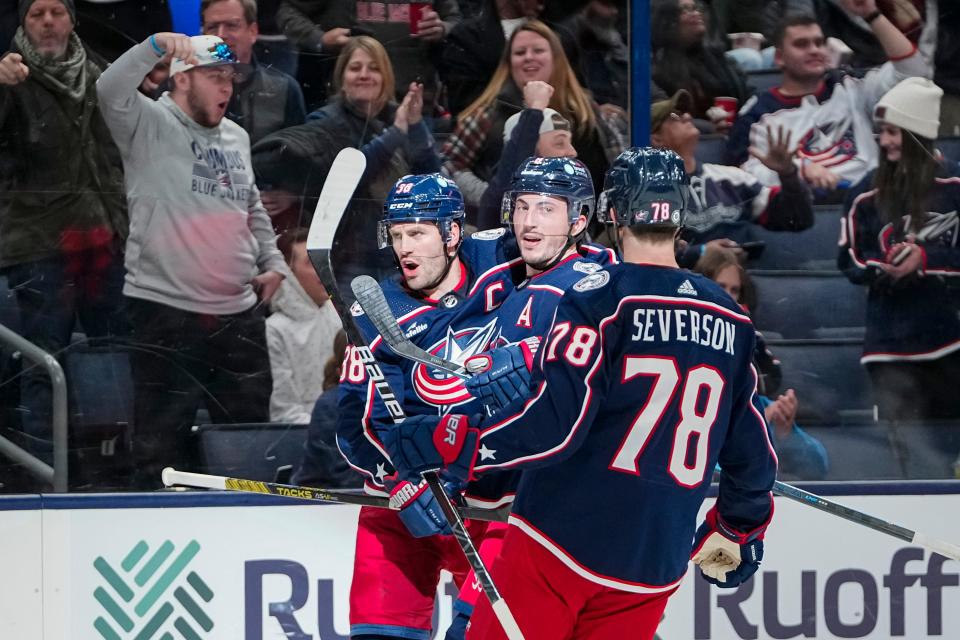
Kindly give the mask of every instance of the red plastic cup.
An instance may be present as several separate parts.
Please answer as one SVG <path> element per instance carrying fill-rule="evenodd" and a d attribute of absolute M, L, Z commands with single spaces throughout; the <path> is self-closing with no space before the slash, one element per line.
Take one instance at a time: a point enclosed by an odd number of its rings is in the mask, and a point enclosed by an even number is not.
<path fill-rule="evenodd" d="M 738 103 L 736 98 L 730 97 L 715 97 L 714 106 L 722 108 L 728 113 L 727 120 L 728 124 L 732 125 L 735 119 L 737 112 L 737 107 Z"/>
<path fill-rule="evenodd" d="M 418 28 L 418 24 L 422 18 L 424 10 L 432 8 L 432 4 L 428 2 L 415 2 L 409 4 L 409 27 L 411 36 L 419 33 Z"/>

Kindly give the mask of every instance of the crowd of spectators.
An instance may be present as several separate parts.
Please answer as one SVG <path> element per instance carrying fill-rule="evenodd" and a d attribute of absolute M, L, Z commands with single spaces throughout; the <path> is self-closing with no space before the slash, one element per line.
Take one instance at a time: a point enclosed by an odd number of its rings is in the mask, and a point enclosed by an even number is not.
<path fill-rule="evenodd" d="M 337 458 L 329 427 L 344 346 L 339 320 L 305 253 L 305 230 L 333 159 L 344 146 L 361 149 L 367 165 L 334 256 L 343 288 L 361 272 L 383 277 L 395 269 L 388 252 L 377 251 L 376 225 L 385 195 L 404 174 L 443 171 L 460 186 L 468 206 L 468 232 L 500 226 L 502 196 L 516 167 L 530 155 L 577 157 L 589 168 L 599 194 L 608 165 L 627 146 L 629 54 L 625 0 L 435 0 L 427 2 L 196 0 L 201 40 L 175 36 L 170 14 L 142 0 L 22 0 L 0 13 L 0 241 L 0 268 L 25 337 L 58 357 L 77 344 L 99 339 L 128 352 L 132 370 L 134 486 L 157 488 L 162 465 L 202 466 L 192 426 L 203 421 L 310 423 L 306 460 L 294 477 L 350 485 L 349 470 L 319 461 Z M 651 0 L 651 145 L 678 152 L 692 181 L 687 231 L 677 251 L 680 264 L 741 289 L 750 277 L 752 228 L 797 234 L 816 226 L 815 203 L 835 203 L 845 210 L 838 272 L 869 289 L 864 362 L 877 392 L 881 418 L 895 420 L 958 419 L 960 408 L 943 385 L 960 374 L 960 315 L 957 164 L 937 151 L 937 137 L 960 134 L 960 69 L 952 59 L 960 40 L 960 8 L 942 0 Z M 51 462 L 51 385 L 41 369 L 29 365 L 1 385 L 19 385 L 19 403 L 4 430 L 40 459 Z M 797 478 L 827 474 L 826 450 L 794 422 L 798 404 L 817 401 L 771 385 L 767 390 L 767 419 Z M 757 92 L 749 68 L 777 70 L 776 86 Z M 703 137 L 723 147 L 724 164 L 699 159 Z"/>

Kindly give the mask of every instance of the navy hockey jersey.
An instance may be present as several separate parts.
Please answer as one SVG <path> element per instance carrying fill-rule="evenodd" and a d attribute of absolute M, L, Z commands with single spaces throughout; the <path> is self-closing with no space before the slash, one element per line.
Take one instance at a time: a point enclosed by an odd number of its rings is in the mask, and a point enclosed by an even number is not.
<path fill-rule="evenodd" d="M 528 278 L 516 286 L 497 311 L 500 329 L 500 341 L 496 346 L 517 342 L 531 336 L 546 337 L 553 320 L 557 305 L 564 293 L 585 275 L 599 271 L 603 266 L 617 263 L 616 254 L 611 249 L 591 244 L 583 244 L 578 254 L 571 255 L 547 271 Z"/>
<path fill-rule="evenodd" d="M 402 285 L 399 277 L 382 282 L 383 291 L 393 313 L 406 336 L 423 349 L 452 361 L 460 362 L 495 345 L 499 337 L 496 314 L 491 313 L 502 304 L 513 285 L 511 270 L 520 260 L 508 260 L 503 229 L 475 234 L 463 242 L 459 256 L 463 267 L 463 277 L 454 290 L 435 300 L 416 297 Z M 337 437 L 338 446 L 350 465 L 365 476 L 365 488 L 372 493 L 385 492 L 384 479 L 395 471 L 377 434 L 377 429 L 390 428 L 393 423 L 385 406 L 377 396 L 374 384 L 352 347 L 348 347 L 341 375 Z M 443 414 L 452 410 L 469 414 L 483 412 L 481 404 L 469 394 L 460 379 L 399 356 L 383 343 L 382 338 L 357 304 L 350 309 L 358 328 L 376 357 L 387 380 L 408 415 Z M 492 479 L 470 486 L 468 493 L 482 503 L 486 497 L 501 498 L 504 490 Z"/>
<path fill-rule="evenodd" d="M 725 521 L 745 532 L 766 524 L 772 512 L 772 491 L 777 461 L 756 396 L 756 373 L 751 364 L 755 338 L 750 320 L 718 286 L 703 277 L 675 269 L 623 263 L 582 277 L 563 297 L 533 373 L 531 397 L 482 422 L 476 473 L 524 468 L 510 521 L 584 578 L 603 585 L 645 594 L 673 589 L 687 569 L 698 513 L 718 461 L 722 468 L 718 508 Z"/>
<path fill-rule="evenodd" d="M 960 178 L 938 178 L 930 191 L 925 224 L 922 229 L 911 229 L 924 253 L 923 269 L 919 277 L 908 277 L 895 284 L 879 268 L 891 246 L 904 240 L 909 217 L 894 223 L 884 224 L 875 202 L 876 190 L 870 189 L 855 197 L 842 225 L 838 266 L 852 282 L 869 286 L 865 336 L 862 363 L 893 361 L 923 361 L 937 359 L 960 349 L 960 318 L 957 304 L 960 281 L 960 218 Z M 872 174 L 865 182 L 872 185 Z"/>
<path fill-rule="evenodd" d="M 698 162 L 695 172 L 689 173 L 691 198 L 684 224 L 684 237 L 690 244 L 680 261 L 682 266 L 693 266 L 700 257 L 703 244 L 714 239 L 727 238 L 741 243 L 751 239 L 748 223 L 757 224 L 773 231 L 802 231 L 812 226 L 814 222 L 811 193 L 798 176 L 785 180 L 781 186 L 765 186 L 754 176 L 738 167 Z"/>

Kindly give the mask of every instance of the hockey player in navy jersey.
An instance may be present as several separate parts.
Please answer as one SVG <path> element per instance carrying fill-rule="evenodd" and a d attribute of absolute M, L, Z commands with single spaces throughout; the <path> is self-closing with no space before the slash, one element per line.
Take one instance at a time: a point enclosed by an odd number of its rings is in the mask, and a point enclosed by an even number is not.
<path fill-rule="evenodd" d="M 607 176 L 597 218 L 615 224 L 626 263 L 583 276 L 560 301 L 547 341 L 540 347 L 528 397 L 471 427 L 467 415 L 409 418 L 385 438 L 394 463 L 409 473 L 440 469 L 467 479 L 506 469 L 524 468 L 502 552 L 493 568 L 493 577 L 528 638 L 652 638 L 670 594 L 678 587 L 691 556 L 706 579 L 723 587 L 735 587 L 754 574 L 762 557 L 762 537 L 773 511 L 771 490 L 776 474 L 776 459 L 756 397 L 756 374 L 751 364 L 755 335 L 750 321 L 720 287 L 702 277 L 677 269 L 673 246 L 688 196 L 682 161 L 672 152 L 632 148 L 617 159 Z M 480 601 L 466 638 L 504 638 L 487 603 Z M 698 529 L 695 519 L 718 461 L 722 469 L 718 500 Z"/>
<path fill-rule="evenodd" d="M 451 532 L 433 496 L 416 477 L 397 475 L 378 436 L 393 425 L 367 371 L 352 348 L 348 347 L 341 377 L 337 442 L 348 463 L 365 477 L 367 492 L 390 496 L 402 509 L 399 516 L 393 511 L 362 507 L 359 518 L 354 572 L 350 598 L 351 638 L 401 638 L 425 640 L 430 637 L 435 592 L 441 569 L 450 570 L 459 586 L 465 579 L 470 568 L 453 536 L 432 534 Z M 495 344 L 497 336 L 496 310 L 512 286 L 511 263 L 505 259 L 502 232 L 484 233 L 463 241 L 464 202 L 456 184 L 438 174 L 405 176 L 396 183 L 387 199 L 378 232 L 380 247 L 393 250 L 400 272 L 398 276 L 382 283 L 384 294 L 406 335 L 423 349 L 459 363 Z M 384 374 L 408 415 L 440 416 L 452 410 L 474 413 L 483 409 L 459 379 L 401 358 L 384 345 L 382 339 L 357 304 L 351 309 L 358 327 L 380 363 Z M 492 477 L 469 485 L 466 498 L 477 506 L 498 507 L 504 493 L 500 478 Z M 485 523 L 471 521 L 467 526 L 475 540 L 484 532 Z"/>
<path fill-rule="evenodd" d="M 594 213 L 595 199 L 592 178 L 584 163 L 572 158 L 531 157 L 524 161 L 516 171 L 502 202 L 501 221 L 513 232 L 523 263 L 524 277 L 508 295 L 496 312 L 498 320 L 498 343 L 509 346 L 471 357 L 468 362 L 470 371 L 478 371 L 482 360 L 484 371 L 466 382 L 466 387 L 488 407 L 502 408 L 520 393 L 525 395 L 530 366 L 541 337 L 546 335 L 558 304 L 565 291 L 586 274 L 595 272 L 617 260 L 614 251 L 584 242 L 586 229 Z M 446 640 L 460 639 L 475 604 L 482 596 L 478 582 L 468 580 L 454 604 L 455 619 Z M 479 551 L 484 558 L 497 556 L 507 527 L 500 523 L 491 523 L 486 528 Z M 503 478 L 504 483 L 515 487 L 510 480 Z"/>
<path fill-rule="evenodd" d="M 472 357 L 471 371 L 479 371 L 475 360 L 497 358 L 497 363 L 490 362 L 489 370 L 498 374 L 484 373 L 467 380 L 466 386 L 488 406 L 503 407 L 520 391 L 521 380 L 511 374 L 521 361 L 531 361 L 536 346 L 549 329 L 557 305 L 564 292 L 586 274 L 598 271 L 604 265 L 617 263 L 616 254 L 610 249 L 585 242 L 586 230 L 594 213 L 595 198 L 591 174 L 582 162 L 572 158 L 530 157 L 516 171 L 502 202 L 501 222 L 513 232 L 525 268 L 525 277 L 508 295 L 498 310 L 500 344 L 515 344 L 513 348 Z"/>

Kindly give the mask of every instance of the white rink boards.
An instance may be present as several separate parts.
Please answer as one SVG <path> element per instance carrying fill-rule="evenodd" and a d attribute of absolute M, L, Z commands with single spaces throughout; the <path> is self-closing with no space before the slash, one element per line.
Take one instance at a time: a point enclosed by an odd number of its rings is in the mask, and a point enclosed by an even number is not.
<path fill-rule="evenodd" d="M 196 493 L 188 494 L 43 496 L 0 498 L 0 637 L 22 640 L 81 640 L 186 637 L 185 627 L 204 640 L 340 639 L 348 637 L 348 603 L 357 507 L 291 504 L 273 497 Z M 691 571 L 670 604 L 658 635 L 664 640 L 799 638 L 909 638 L 960 638 L 960 563 L 932 556 L 919 548 L 779 497 L 776 515 L 767 536 L 764 563 L 752 582 L 736 591 L 710 588 Z M 960 494 L 840 496 L 833 500 L 947 541 L 960 542 Z M 439 590 L 439 628 L 446 628 L 455 591 L 447 580 Z"/>

